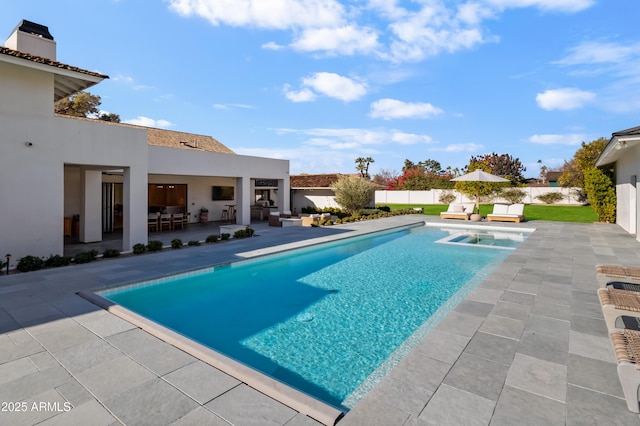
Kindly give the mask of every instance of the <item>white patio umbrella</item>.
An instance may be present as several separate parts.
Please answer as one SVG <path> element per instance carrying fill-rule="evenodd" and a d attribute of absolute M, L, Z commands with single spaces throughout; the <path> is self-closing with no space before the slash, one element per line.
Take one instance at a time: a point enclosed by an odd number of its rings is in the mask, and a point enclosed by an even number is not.
<path fill-rule="evenodd" d="M 489 173 L 483 171 L 477 168 L 476 170 L 461 176 L 451 179 L 451 181 L 460 181 L 481 182 L 492 183 L 509 182 L 509 180 Z M 476 196 L 476 208 L 479 210 L 480 189 L 478 187 L 478 192 Z"/>

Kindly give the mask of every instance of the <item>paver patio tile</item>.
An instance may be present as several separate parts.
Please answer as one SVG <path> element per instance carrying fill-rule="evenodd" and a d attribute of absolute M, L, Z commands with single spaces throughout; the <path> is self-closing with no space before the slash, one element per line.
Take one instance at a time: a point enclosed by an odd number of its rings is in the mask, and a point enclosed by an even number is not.
<path fill-rule="evenodd" d="M 486 303 L 468 300 L 464 300 L 454 309 L 456 313 L 457 312 L 476 316 L 484 318 L 490 313 L 494 306 L 494 303 Z"/>
<path fill-rule="evenodd" d="M 562 402 L 566 400 L 566 390 L 567 366 L 546 361 L 536 358 L 521 354 L 516 354 L 506 379 L 506 384 L 532 393 Z"/>
<path fill-rule="evenodd" d="M 28 357 L 18 359 L 1 364 L 0 365 L 0 385 L 18 378 L 32 374 L 38 371 L 35 365 L 30 361 Z"/>
<path fill-rule="evenodd" d="M 120 357 L 108 360 L 99 364 L 76 375 L 79 382 L 98 398 L 102 400 L 110 398 L 142 383 L 150 381 L 156 376 L 151 372 L 136 362 L 125 356 Z"/>
<path fill-rule="evenodd" d="M 637 426 L 640 422 L 640 417 L 636 414 L 628 411 L 625 400 L 573 385 L 568 385 L 567 396 L 567 415 L 566 426 L 600 425 Z"/>
<path fill-rule="evenodd" d="M 92 426 L 108 426 L 118 422 L 104 407 L 94 400 L 90 400 L 80 405 L 73 407 L 70 411 L 59 414 L 43 422 L 38 424 L 38 426 L 86 426 L 89 418 Z"/>
<path fill-rule="evenodd" d="M 495 306 L 491 313 L 491 314 L 514 319 L 519 320 L 527 320 L 528 316 L 531 311 L 531 307 L 515 303 L 500 301 L 498 301 Z"/>
<path fill-rule="evenodd" d="M 527 306 L 532 306 L 536 297 L 532 294 L 529 294 L 508 290 L 503 293 L 500 299 L 501 301 L 519 304 Z"/>
<path fill-rule="evenodd" d="M 127 331 L 107 337 L 105 339 L 137 361 L 151 369 L 157 375 L 161 376 L 196 361 L 194 357 L 137 328 L 132 330 Z"/>
<path fill-rule="evenodd" d="M 470 340 L 468 337 L 437 330 L 433 330 L 418 344 L 414 351 L 429 357 L 451 364 L 453 364 L 464 350 Z"/>
<path fill-rule="evenodd" d="M 443 383 L 488 399 L 496 401 L 500 393 L 506 379 L 509 367 L 506 365 L 495 362 L 463 353 L 444 380 Z"/>
<path fill-rule="evenodd" d="M 61 364 L 73 374 L 77 374 L 107 361 L 115 359 L 123 356 L 122 352 L 103 340 L 95 339 L 82 344 L 67 348 L 54 352 L 54 355 Z"/>
<path fill-rule="evenodd" d="M 473 315 L 452 311 L 436 326 L 435 330 L 456 334 L 466 337 L 472 337 L 481 325 L 483 321 L 483 318 Z"/>
<path fill-rule="evenodd" d="M 23 409 L 16 411 L 4 411 L 0 412 L 0 424 L 15 426 L 29 426 L 38 424 L 47 419 L 62 413 L 65 409 L 64 405 L 66 401 L 62 397 L 59 393 L 52 389 L 49 389 L 44 392 L 29 398 L 20 401 Z"/>
<path fill-rule="evenodd" d="M 561 402 L 547 398 L 519 389 L 509 386 L 505 386 L 496 405 L 495 412 L 490 423 L 491 426 L 529 426 L 552 425 L 563 426 L 565 423 L 565 404 Z"/>
<path fill-rule="evenodd" d="M 571 316 L 571 311 L 569 305 L 557 304 L 555 300 L 551 302 L 545 301 L 547 302 L 537 299 L 533 306 L 531 310 L 531 314 L 544 317 L 565 321 L 569 321 Z"/>
<path fill-rule="evenodd" d="M 66 370 L 60 367 L 55 367 L 39 371 L 29 375 L 20 377 L 7 382 L 0 387 L 0 401 L 20 401 L 34 396 L 55 388 L 61 385 L 73 380 Z"/>
<path fill-rule="evenodd" d="M 0 335 L 0 363 L 4 363 L 9 361 L 18 359 L 44 351 L 44 348 L 30 335 L 25 331 L 23 329 L 6 334 Z"/>
<path fill-rule="evenodd" d="M 178 369 L 164 376 L 162 378 L 201 404 L 204 404 L 235 387 L 242 382 L 201 361 L 197 361 Z"/>
<path fill-rule="evenodd" d="M 504 364 L 510 364 L 513 359 L 519 341 L 512 339 L 481 332 L 477 332 L 465 349 L 465 354 L 471 355 Z"/>
<path fill-rule="evenodd" d="M 542 333 L 555 336 L 566 340 L 569 336 L 570 322 L 531 314 L 525 327 L 525 332 L 529 332 Z"/>
<path fill-rule="evenodd" d="M 231 426 L 231 424 L 203 407 L 198 407 L 170 424 L 170 426 Z"/>
<path fill-rule="evenodd" d="M 137 328 L 132 324 L 108 312 L 103 310 L 104 311 L 95 312 L 76 317 L 76 320 L 92 332 L 101 337 L 106 337 Z"/>
<path fill-rule="evenodd" d="M 569 344 L 567 340 L 560 337 L 542 333 L 530 332 L 525 332 L 521 338 L 517 351 L 519 353 L 558 364 L 566 365 L 568 361 L 568 354 Z"/>
<path fill-rule="evenodd" d="M 438 389 L 422 412 L 419 417 L 427 421 L 426 423 L 441 426 L 455 426 L 459 425 L 472 426 L 476 425 L 480 426 L 489 424 L 495 405 L 495 401 L 487 399 L 471 393 L 442 384 Z"/>
<path fill-rule="evenodd" d="M 75 407 L 83 404 L 87 402 L 96 399 L 89 392 L 85 387 L 75 380 L 72 380 L 60 386 L 56 387 L 56 390 L 68 401 Z"/>
<path fill-rule="evenodd" d="M 29 333 L 41 343 L 45 348 L 51 352 L 55 352 L 62 349 L 67 348 L 91 341 L 98 340 L 97 336 L 76 322 L 69 318 L 65 318 L 50 322 L 36 325 L 28 328 Z"/>
<path fill-rule="evenodd" d="M 235 425 L 282 425 L 295 417 L 296 412 L 290 408 L 278 402 L 247 386 L 242 384 L 206 404 L 207 408 L 226 420 Z"/>
<path fill-rule="evenodd" d="M 505 317 L 491 314 L 485 320 L 479 330 L 481 332 L 514 339 L 520 339 L 525 325 L 525 321 Z"/>
<path fill-rule="evenodd" d="M 617 373 L 617 364 L 606 362 L 592 358 L 588 358 L 573 354 L 569 354 L 569 358 L 567 383 L 621 398 L 625 398 L 624 397 Z"/>
<path fill-rule="evenodd" d="M 569 353 L 579 355 L 590 358 L 598 359 L 607 362 L 615 363 L 616 361 L 615 355 L 612 348 L 610 340 L 608 337 L 596 336 L 589 334 L 582 333 L 571 330 L 569 338 Z"/>
<path fill-rule="evenodd" d="M 115 414 L 117 418 L 124 422 L 127 426 L 168 424 L 194 410 L 200 405 L 161 379 L 157 378 L 149 382 L 126 390 L 105 401 L 106 407 Z"/>

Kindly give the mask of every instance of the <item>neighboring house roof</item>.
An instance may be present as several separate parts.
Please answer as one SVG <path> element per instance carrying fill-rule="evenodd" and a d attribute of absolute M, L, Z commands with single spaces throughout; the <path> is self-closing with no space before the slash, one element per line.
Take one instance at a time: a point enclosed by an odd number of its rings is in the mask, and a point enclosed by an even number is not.
<path fill-rule="evenodd" d="M 337 173 L 333 174 L 312 174 L 294 175 L 290 176 L 290 185 L 291 189 L 328 189 L 343 175 Z"/>
<path fill-rule="evenodd" d="M 46 58 L 0 46 L 0 60 L 43 70 L 54 73 L 54 101 L 59 100 L 90 87 L 109 77 L 99 73 L 86 70 Z"/>
<path fill-rule="evenodd" d="M 559 177 L 563 174 L 563 172 L 553 171 L 549 171 L 547 172 L 546 173 L 546 178 L 548 182 L 557 181 Z"/>
<path fill-rule="evenodd" d="M 635 127 L 619 131 L 613 133 L 611 138 L 596 161 L 596 166 L 600 167 L 605 165 L 614 163 L 623 156 L 628 154 L 628 149 L 631 147 L 636 147 L 640 145 L 640 126 Z"/>
<path fill-rule="evenodd" d="M 204 151 L 211 152 L 229 154 L 236 154 L 226 146 L 210 136 L 193 134 L 189 133 L 153 128 L 147 128 L 148 132 L 148 145 Z"/>

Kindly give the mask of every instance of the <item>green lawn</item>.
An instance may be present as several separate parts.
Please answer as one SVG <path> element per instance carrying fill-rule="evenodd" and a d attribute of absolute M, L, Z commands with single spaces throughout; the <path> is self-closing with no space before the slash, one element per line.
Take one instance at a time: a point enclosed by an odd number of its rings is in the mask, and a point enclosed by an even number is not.
<path fill-rule="evenodd" d="M 598 217 L 590 206 L 569 206 L 547 205 L 525 205 L 524 213 L 526 220 L 543 220 L 565 222 L 593 223 L 598 221 Z M 438 216 L 442 212 L 447 210 L 448 205 L 413 205 L 387 204 L 392 210 L 408 208 L 421 207 L 424 209 L 424 214 Z M 485 204 L 480 206 L 480 213 L 485 216 L 493 211 L 493 204 Z"/>

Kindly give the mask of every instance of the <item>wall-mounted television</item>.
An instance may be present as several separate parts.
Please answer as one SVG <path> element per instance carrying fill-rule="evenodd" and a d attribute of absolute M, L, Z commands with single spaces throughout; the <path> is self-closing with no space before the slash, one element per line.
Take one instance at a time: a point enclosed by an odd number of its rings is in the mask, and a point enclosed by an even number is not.
<path fill-rule="evenodd" d="M 225 200 L 234 200 L 234 186 L 212 186 L 212 201 Z"/>

